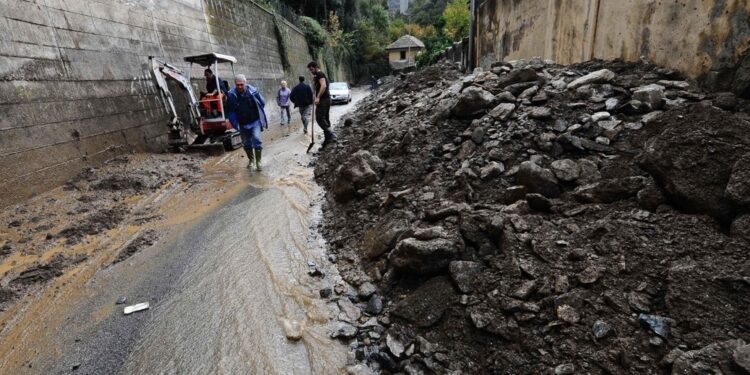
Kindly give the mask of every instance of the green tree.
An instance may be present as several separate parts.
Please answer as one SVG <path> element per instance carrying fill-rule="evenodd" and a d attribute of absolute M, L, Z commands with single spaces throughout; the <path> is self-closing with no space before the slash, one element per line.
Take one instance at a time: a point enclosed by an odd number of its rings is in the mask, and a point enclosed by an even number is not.
<path fill-rule="evenodd" d="M 446 8 L 447 0 L 416 0 L 410 3 L 409 8 L 410 13 L 409 20 L 422 25 L 434 25 L 436 20 L 438 20 Z"/>
<path fill-rule="evenodd" d="M 308 43 L 311 55 L 315 58 L 319 52 L 325 45 L 328 39 L 328 34 L 325 29 L 321 26 L 319 22 L 312 18 L 303 16 L 300 19 L 305 37 Z"/>
<path fill-rule="evenodd" d="M 445 21 L 445 34 L 454 41 L 459 41 L 469 35 L 471 19 L 468 0 L 451 0 L 447 5 L 443 13 L 443 17 Z"/>
<path fill-rule="evenodd" d="M 354 37 L 353 33 L 348 33 L 343 30 L 339 17 L 337 16 L 335 12 L 331 11 L 328 20 L 328 33 L 327 44 L 333 51 L 336 57 L 340 60 L 345 59 L 349 59 L 352 57 L 354 48 Z"/>

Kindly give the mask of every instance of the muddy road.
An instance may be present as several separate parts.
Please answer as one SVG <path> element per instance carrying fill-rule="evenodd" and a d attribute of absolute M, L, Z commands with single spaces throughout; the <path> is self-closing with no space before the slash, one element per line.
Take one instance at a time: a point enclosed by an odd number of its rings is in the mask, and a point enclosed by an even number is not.
<path fill-rule="evenodd" d="M 150 195 L 143 209 L 159 217 L 149 230 L 159 234 L 158 239 L 121 261 L 101 261 L 97 253 L 107 250 L 107 240 L 97 242 L 84 263 L 72 266 L 48 285 L 3 311 L 0 339 L 0 373 L 79 373 L 84 374 L 203 373 L 333 374 L 342 372 L 346 362 L 346 347 L 328 338 L 329 322 L 339 311 L 318 296 L 318 289 L 333 286 L 339 278 L 327 258 L 324 243 L 314 229 L 320 217 L 319 197 L 323 194 L 314 181 L 309 155 L 304 154 L 311 139 L 298 130 L 265 146 L 263 173 L 245 170 L 246 160 L 240 151 L 212 159 L 200 176 L 206 185 L 197 193 L 164 192 Z M 332 106 L 331 119 L 334 124 L 368 93 L 355 89 L 352 104 Z M 125 306 L 148 301 L 151 309 L 129 315 L 122 314 Z M 131 239 L 144 232 L 118 227 L 106 231 Z M 300 341 L 286 339 L 297 328 L 302 331 Z M 310 271 L 317 269 L 326 275 L 322 278 Z"/>

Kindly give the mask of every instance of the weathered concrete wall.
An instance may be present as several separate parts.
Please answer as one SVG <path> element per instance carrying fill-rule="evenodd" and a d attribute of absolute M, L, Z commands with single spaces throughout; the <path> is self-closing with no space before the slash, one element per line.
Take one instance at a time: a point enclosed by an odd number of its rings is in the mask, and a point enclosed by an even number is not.
<path fill-rule="evenodd" d="M 287 41 L 291 69 L 283 69 L 272 15 L 248 0 L 0 0 L 0 166 L 0 207 L 58 185 L 82 169 L 127 151 L 162 150 L 166 137 L 166 112 L 154 87 L 147 67 L 148 55 L 155 55 L 181 67 L 183 56 L 213 52 L 229 54 L 239 59 L 235 71 L 246 74 L 251 84 L 260 87 L 270 103 L 268 113 L 274 117 L 279 117 L 273 100 L 280 79 L 295 82 L 298 75 L 309 75 L 304 67 L 311 59 L 302 32 L 283 22 L 282 33 Z M 202 79 L 195 84 L 203 86 L 201 69 L 194 69 L 193 74 Z M 226 69 L 219 74 L 231 81 L 231 73 Z"/>
<path fill-rule="evenodd" d="M 444 51 L 440 59 L 454 62 L 459 64 L 461 70 L 466 71 L 469 66 L 469 37 L 463 39 L 459 42 L 455 42 L 451 47 Z"/>
<path fill-rule="evenodd" d="M 588 60 L 593 58 L 608 59 L 621 58 L 635 62 L 643 55 L 651 62 L 679 70 L 715 89 L 733 89 L 740 94 L 750 94 L 750 58 L 746 52 L 750 44 L 750 3 L 746 0 L 634 0 L 620 1 L 598 0 L 487 0 L 478 8 L 477 60 L 479 65 L 486 67 L 495 61 L 538 56 L 566 64 Z"/>

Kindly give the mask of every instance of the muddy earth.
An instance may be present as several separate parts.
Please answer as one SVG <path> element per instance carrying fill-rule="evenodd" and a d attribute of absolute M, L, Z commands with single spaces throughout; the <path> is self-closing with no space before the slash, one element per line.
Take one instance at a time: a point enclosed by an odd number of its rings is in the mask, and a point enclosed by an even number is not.
<path fill-rule="evenodd" d="M 348 296 L 350 313 L 335 336 L 350 346 L 350 355 L 361 363 L 350 368 L 351 373 L 604 374 L 745 374 L 750 372 L 750 120 L 748 102 L 729 93 L 705 93 L 676 72 L 648 64 L 594 61 L 565 67 L 537 59 L 494 64 L 490 70 L 462 76 L 452 64 L 441 64 L 394 79 L 365 100 L 339 131 L 339 146 L 318 158 L 315 175 L 326 190 L 323 229 L 346 285 L 334 292 Z"/>
<path fill-rule="evenodd" d="M 140 228 L 160 217 L 152 212 L 153 205 L 145 202 L 147 196 L 156 196 L 170 187 L 179 185 L 184 190 L 199 190 L 202 183 L 197 179 L 207 158 L 199 155 L 162 154 L 149 156 L 143 155 L 124 155 L 110 161 L 101 167 L 87 169 L 55 191 L 6 209 L 0 218 L 5 229 L 0 232 L 0 275 L 0 309 L 6 310 L 13 305 L 17 297 L 43 288 L 46 282 L 62 275 L 65 269 L 83 262 L 95 253 L 102 250 L 99 238 L 120 227 Z M 158 236 L 156 232 L 149 230 L 125 242 L 115 259 L 105 259 L 105 263 L 118 262 L 126 259 L 144 247 L 150 246 Z M 145 204 L 141 205 L 133 204 L 143 200 Z"/>

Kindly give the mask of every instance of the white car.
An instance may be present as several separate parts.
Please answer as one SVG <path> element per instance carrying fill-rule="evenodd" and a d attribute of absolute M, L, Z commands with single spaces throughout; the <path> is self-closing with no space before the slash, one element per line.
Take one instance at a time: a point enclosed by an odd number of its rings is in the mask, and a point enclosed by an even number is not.
<path fill-rule="evenodd" d="M 348 83 L 344 82 L 332 82 L 329 89 L 332 103 L 351 103 L 352 97 L 350 87 Z"/>

